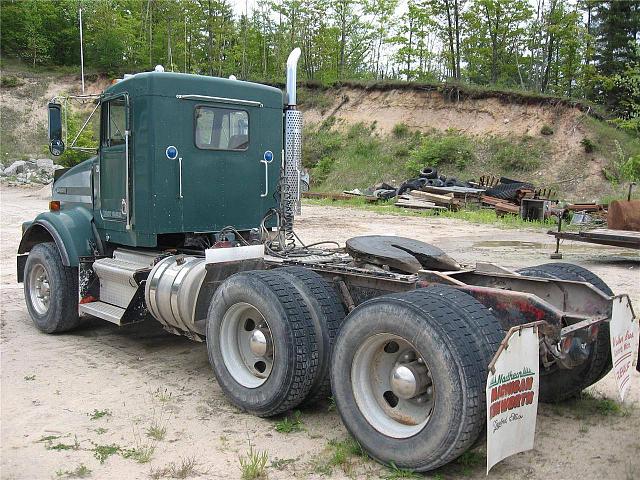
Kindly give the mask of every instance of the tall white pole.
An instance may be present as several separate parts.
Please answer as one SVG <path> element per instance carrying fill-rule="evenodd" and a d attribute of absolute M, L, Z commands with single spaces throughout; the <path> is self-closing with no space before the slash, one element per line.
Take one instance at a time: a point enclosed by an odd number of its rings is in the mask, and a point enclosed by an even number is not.
<path fill-rule="evenodd" d="M 85 92 L 84 66 L 83 49 L 83 37 L 82 14 L 82 9 L 80 5 L 79 9 L 79 13 L 80 45 L 81 67 L 82 89 L 82 94 L 86 93 Z"/>

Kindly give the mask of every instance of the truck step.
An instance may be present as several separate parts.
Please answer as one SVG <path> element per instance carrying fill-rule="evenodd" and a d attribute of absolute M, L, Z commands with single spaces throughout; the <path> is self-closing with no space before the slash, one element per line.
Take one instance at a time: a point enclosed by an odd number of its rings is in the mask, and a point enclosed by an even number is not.
<path fill-rule="evenodd" d="M 117 249 L 114 253 L 113 258 L 104 258 L 94 262 L 93 268 L 99 278 L 100 284 L 100 300 L 107 303 L 126 309 L 136 292 L 138 287 L 134 279 L 134 274 L 139 270 L 152 267 L 154 259 L 158 256 L 156 252 L 141 252 L 122 249 Z"/>
<path fill-rule="evenodd" d="M 79 313 L 84 314 L 88 314 L 108 321 L 117 325 L 121 325 L 121 320 L 125 312 L 125 309 L 120 307 L 99 301 L 88 303 L 79 305 Z"/>

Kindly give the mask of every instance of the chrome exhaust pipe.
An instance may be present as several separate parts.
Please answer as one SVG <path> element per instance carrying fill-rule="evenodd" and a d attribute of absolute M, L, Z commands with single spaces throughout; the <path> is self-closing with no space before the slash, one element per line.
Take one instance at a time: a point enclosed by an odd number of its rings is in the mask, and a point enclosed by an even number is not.
<path fill-rule="evenodd" d="M 287 237 L 287 243 L 294 242 L 293 233 L 293 221 L 295 215 L 300 214 L 301 204 L 301 188 L 302 132 L 302 112 L 296 109 L 297 65 L 301 52 L 300 48 L 296 48 L 290 54 L 287 61 L 286 99 L 285 116 L 284 155 L 284 172 L 281 193 L 281 203 L 283 211 L 285 233 Z"/>
<path fill-rule="evenodd" d="M 301 52 L 301 48 L 295 48 L 290 54 L 287 61 L 287 76 L 286 83 L 287 105 L 290 107 L 296 107 L 297 72 L 297 65 Z"/>

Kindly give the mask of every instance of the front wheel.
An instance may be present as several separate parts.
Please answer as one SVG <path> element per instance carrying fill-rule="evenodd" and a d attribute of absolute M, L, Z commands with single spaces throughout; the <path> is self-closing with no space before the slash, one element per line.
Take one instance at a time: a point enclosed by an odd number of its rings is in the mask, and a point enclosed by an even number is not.
<path fill-rule="evenodd" d="M 46 333 L 59 333 L 73 329 L 79 323 L 78 306 L 78 282 L 76 269 L 64 266 L 57 246 L 52 241 L 35 245 L 29 253 L 25 266 L 24 287 L 24 292 L 27 308 L 34 323 L 39 330 Z"/>

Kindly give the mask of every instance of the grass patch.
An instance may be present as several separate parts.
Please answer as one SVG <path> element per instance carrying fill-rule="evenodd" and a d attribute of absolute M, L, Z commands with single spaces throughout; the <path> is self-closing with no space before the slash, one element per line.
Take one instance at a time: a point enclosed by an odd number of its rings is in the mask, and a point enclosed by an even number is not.
<path fill-rule="evenodd" d="M 121 454 L 123 458 L 131 459 L 137 462 L 142 464 L 147 463 L 151 460 L 155 451 L 155 445 L 145 444 L 129 449 L 122 450 Z"/>
<path fill-rule="evenodd" d="M 494 165 L 496 168 L 505 173 L 516 172 L 530 172 L 541 166 L 549 151 L 547 140 L 526 136 L 518 138 L 492 136 L 486 139 L 485 143 L 489 158 L 489 163 Z"/>
<path fill-rule="evenodd" d="M 554 414 L 565 417 L 569 417 L 581 420 L 592 420 L 598 417 L 626 417 L 630 415 L 630 407 L 619 403 L 611 399 L 595 395 L 587 391 L 583 391 L 578 397 L 553 406 L 552 410 Z"/>
<path fill-rule="evenodd" d="M 301 411 L 295 411 L 292 416 L 288 416 L 279 421 L 275 425 L 275 430 L 281 433 L 292 433 L 302 431 L 304 428 L 304 424 L 301 418 Z"/>
<path fill-rule="evenodd" d="M 160 441 L 164 439 L 166 435 L 166 426 L 160 424 L 155 421 L 145 432 L 146 436 L 155 440 Z"/>
<path fill-rule="evenodd" d="M 465 475 L 470 475 L 474 469 L 476 469 L 485 466 L 486 462 L 486 456 L 482 453 L 475 450 L 467 450 L 454 462 L 462 468 L 462 473 Z"/>
<path fill-rule="evenodd" d="M 387 473 L 381 477 L 387 480 L 408 479 L 417 479 L 423 477 L 412 470 L 408 469 L 398 468 L 392 461 L 388 469 L 388 473 Z"/>
<path fill-rule="evenodd" d="M 93 452 L 95 458 L 102 464 L 107 460 L 110 456 L 118 454 L 121 452 L 121 448 L 117 444 L 113 444 L 105 445 L 94 444 L 94 448 L 90 450 Z"/>
<path fill-rule="evenodd" d="M 463 170 L 475 157 L 472 138 L 455 131 L 449 131 L 443 134 L 436 133 L 431 135 L 422 136 L 420 144 L 410 153 L 410 158 L 406 165 L 407 171 L 412 175 L 417 175 L 423 167 L 427 166 L 446 167 L 454 167 L 455 170 Z"/>
<path fill-rule="evenodd" d="M 172 462 L 166 466 L 158 469 L 152 469 L 150 473 L 150 477 L 155 480 L 162 478 L 167 478 L 184 479 L 198 475 L 203 472 L 197 471 L 197 462 L 195 457 L 187 457 L 181 459 L 179 464 Z"/>
<path fill-rule="evenodd" d="M 4 76 L 0 77 L 0 87 L 7 88 L 14 88 L 20 86 L 24 84 L 24 82 L 16 76 L 12 75 L 6 75 L 8 76 Z"/>
<path fill-rule="evenodd" d="M 536 228 L 543 229 L 554 228 L 556 224 L 554 220 L 536 221 L 527 221 L 515 215 L 497 216 L 493 209 L 479 209 L 452 211 L 422 211 L 395 207 L 394 200 L 370 203 L 361 198 L 356 197 L 352 200 L 308 199 L 304 199 L 304 205 L 314 205 L 361 209 L 384 215 L 431 218 L 433 217 L 448 218 L 467 221 L 471 223 L 496 226 L 506 228 Z"/>
<path fill-rule="evenodd" d="M 258 451 L 254 450 L 253 445 L 249 441 L 249 450 L 246 455 L 240 457 L 239 461 L 241 472 L 241 476 L 242 480 L 258 480 L 266 478 L 266 467 L 268 460 L 268 455 L 266 451 Z"/>
<path fill-rule="evenodd" d="M 86 414 L 89 416 L 91 420 L 96 420 L 100 419 L 104 417 L 109 417 L 113 415 L 109 409 L 101 410 L 93 409 L 95 410 L 91 413 Z"/>
<path fill-rule="evenodd" d="M 60 478 L 85 478 L 90 476 L 93 471 L 86 466 L 82 463 L 72 470 L 58 470 L 55 475 Z"/>
<path fill-rule="evenodd" d="M 76 451 L 80 449 L 80 443 L 74 434 L 74 444 L 68 444 L 60 442 L 54 442 L 62 437 L 52 435 L 45 437 L 37 441 L 45 443 L 45 448 L 48 450 L 61 451 L 72 450 L 76 450 Z"/>
<path fill-rule="evenodd" d="M 330 458 L 326 464 L 329 468 L 329 474 L 333 467 L 339 467 L 345 474 L 350 475 L 352 474 L 354 466 L 354 462 L 356 458 L 367 458 L 367 454 L 356 440 L 350 437 L 345 440 L 340 441 L 336 440 L 329 440 L 328 445 L 330 452 Z"/>

